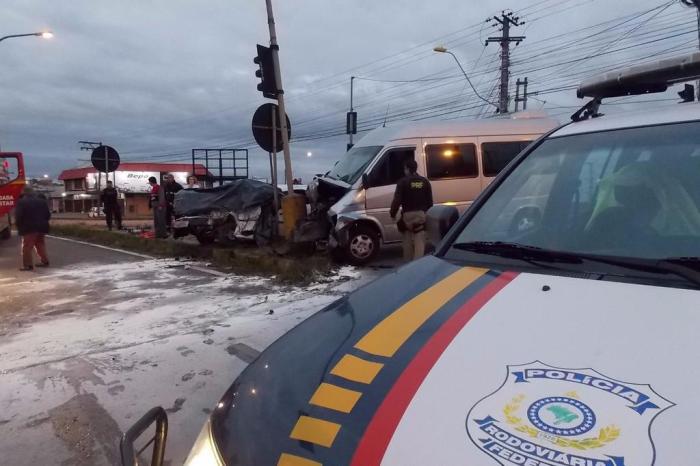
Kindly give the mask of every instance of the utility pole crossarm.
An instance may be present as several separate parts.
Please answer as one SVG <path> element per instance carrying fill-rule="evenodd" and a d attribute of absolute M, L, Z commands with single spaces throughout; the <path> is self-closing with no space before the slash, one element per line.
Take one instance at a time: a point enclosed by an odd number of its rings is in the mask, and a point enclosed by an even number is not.
<path fill-rule="evenodd" d="M 508 107 L 510 98 L 508 93 L 510 70 L 510 43 L 519 43 L 525 40 L 526 36 L 510 36 L 510 28 L 513 26 L 520 26 L 525 23 L 520 21 L 520 17 L 515 17 L 513 13 L 503 11 L 501 15 L 493 17 L 497 24 L 501 25 L 502 36 L 498 37 L 490 37 L 486 40 L 485 45 L 492 43 L 499 43 L 501 47 L 501 70 L 499 100 L 499 112 L 503 114 L 509 111 Z"/>

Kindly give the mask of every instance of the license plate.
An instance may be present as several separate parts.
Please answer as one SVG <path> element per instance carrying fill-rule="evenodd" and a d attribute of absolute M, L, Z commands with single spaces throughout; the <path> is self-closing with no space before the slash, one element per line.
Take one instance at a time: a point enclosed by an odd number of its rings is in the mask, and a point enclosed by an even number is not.
<path fill-rule="evenodd" d="M 185 228 L 187 228 L 189 224 L 189 221 L 187 220 L 175 220 L 173 223 L 174 228 L 180 229 Z"/>

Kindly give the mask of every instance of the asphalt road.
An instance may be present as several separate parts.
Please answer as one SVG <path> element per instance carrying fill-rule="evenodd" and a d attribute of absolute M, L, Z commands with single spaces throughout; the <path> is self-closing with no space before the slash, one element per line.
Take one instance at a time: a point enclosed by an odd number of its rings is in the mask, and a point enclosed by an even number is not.
<path fill-rule="evenodd" d="M 19 241 L 15 238 L 0 245 L 0 464 L 86 466 L 119 464 L 119 436 L 153 406 L 164 406 L 170 419 L 166 458 L 172 465 L 181 464 L 212 407 L 243 368 L 276 338 L 319 309 L 383 272 L 346 268 L 307 288 L 282 287 L 262 278 L 213 275 L 191 267 L 195 264 L 170 260 L 156 260 L 58 239 L 47 239 L 52 268 L 20 273 Z"/>

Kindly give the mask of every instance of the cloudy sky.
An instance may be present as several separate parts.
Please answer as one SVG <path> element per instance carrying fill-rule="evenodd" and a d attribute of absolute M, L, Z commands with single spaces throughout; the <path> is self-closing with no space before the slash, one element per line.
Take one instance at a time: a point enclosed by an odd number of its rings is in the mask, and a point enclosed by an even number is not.
<path fill-rule="evenodd" d="M 378 126 L 386 115 L 390 125 L 403 120 L 487 117 L 494 112 L 475 97 L 450 56 L 431 52 L 434 45 L 445 44 L 459 56 L 481 94 L 492 101 L 498 73 L 498 46 L 482 46 L 485 38 L 500 33 L 485 19 L 511 7 L 527 23 L 512 32 L 528 36 L 514 51 L 512 79 L 529 76 L 531 91 L 543 91 L 530 99 L 530 108 L 542 108 L 562 119 L 575 110 L 573 84 L 590 75 L 620 64 L 636 63 L 697 49 L 695 14 L 677 3 L 659 0 L 482 0 L 474 3 L 461 0 L 353 0 L 277 0 L 275 5 L 285 88 L 294 135 L 293 166 L 296 174 L 307 179 L 313 173 L 326 170 L 344 151 L 347 138 L 342 135 L 349 97 L 349 76 L 357 76 L 355 99 L 362 130 Z M 252 174 L 266 177 L 267 156 L 252 148 L 250 122 L 254 109 L 265 100 L 256 91 L 255 43 L 269 43 L 264 0 L 4 0 L 0 15 L 1 35 L 50 30 L 56 34 L 50 41 L 33 37 L 0 41 L 0 148 L 25 152 L 30 176 L 57 175 L 62 169 L 84 164 L 90 153 L 80 151 L 77 140 L 101 141 L 118 149 L 125 161 L 184 161 L 193 147 L 250 147 Z M 658 97 L 659 105 L 675 105 L 672 94 Z M 629 106 L 621 101 L 610 112 Z"/>

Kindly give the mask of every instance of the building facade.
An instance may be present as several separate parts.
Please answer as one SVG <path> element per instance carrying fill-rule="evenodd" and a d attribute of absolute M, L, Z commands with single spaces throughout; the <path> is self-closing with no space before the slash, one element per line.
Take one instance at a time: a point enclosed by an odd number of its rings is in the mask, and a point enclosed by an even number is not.
<path fill-rule="evenodd" d="M 147 180 L 153 175 L 161 185 L 165 174 L 172 174 L 177 182 L 185 188 L 188 176 L 193 175 L 197 177 L 199 183 L 202 187 L 211 186 L 212 175 L 201 165 L 196 165 L 188 164 L 160 163 L 121 163 L 118 170 L 108 175 L 108 179 L 113 182 L 118 191 L 123 214 L 125 218 L 134 218 L 147 217 L 151 215 L 148 202 L 151 188 Z M 89 213 L 91 209 L 100 207 L 100 192 L 106 185 L 106 175 L 89 166 L 65 170 L 59 175 L 59 180 L 63 181 L 65 190 L 62 196 L 64 211 L 76 213 Z"/>

